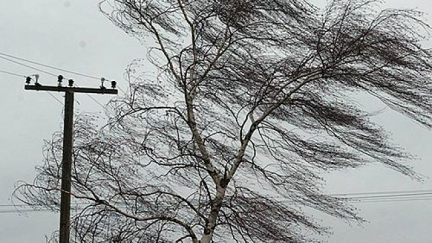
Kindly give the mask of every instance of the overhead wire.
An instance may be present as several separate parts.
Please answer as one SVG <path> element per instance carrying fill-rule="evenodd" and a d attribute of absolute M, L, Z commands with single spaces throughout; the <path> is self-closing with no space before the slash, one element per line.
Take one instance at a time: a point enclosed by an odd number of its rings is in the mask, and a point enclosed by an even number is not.
<path fill-rule="evenodd" d="M 370 192 L 366 192 L 350 193 L 346 193 L 332 194 L 329 195 L 333 196 L 345 196 L 364 195 L 370 195 L 381 194 L 385 194 L 406 193 L 432 193 L 432 190 L 405 190 L 403 191 L 386 191 Z"/>
<path fill-rule="evenodd" d="M 432 190 L 413 190 L 409 191 L 371 192 L 354 193 L 338 194 L 333 195 L 363 195 L 367 194 L 372 196 L 366 197 L 345 197 L 352 203 L 371 203 L 394 202 L 405 202 L 424 201 L 428 201 L 432 200 Z M 14 213 L 40 211 L 52 211 L 48 209 L 32 209 L 30 205 L 20 204 L 22 205 L 6 204 L 2 204 L 0 207 L 0 213 Z M 9 207 L 20 208 L 24 209 L 7 209 L 1 210 L 1 208 L 11 208 Z M 283 202 L 288 202 L 288 200 L 280 200 Z M 78 204 L 81 205 L 87 205 L 85 204 Z"/>
<path fill-rule="evenodd" d="M 351 193 L 339 194 L 326 194 L 329 196 L 335 197 L 349 201 L 350 203 L 373 202 L 392 202 L 413 201 L 417 201 L 432 200 L 432 190 L 410 190 L 406 191 L 392 191 L 370 192 Z M 291 202 L 283 198 L 271 198 L 276 199 L 282 202 Z"/>
<path fill-rule="evenodd" d="M 103 105 L 93 97 L 90 95 L 86 93 L 85 94 L 96 103 L 103 109 L 105 109 L 105 106 Z M 75 85 L 75 87 L 79 88 L 80 87 Z"/>
<path fill-rule="evenodd" d="M 384 198 L 382 199 L 389 198 L 405 197 L 422 196 L 432 196 L 432 192 L 428 193 L 415 193 L 397 194 L 377 195 L 368 196 L 350 197 L 350 199 L 363 199 L 363 200 L 367 199 L 371 199 Z"/>
<path fill-rule="evenodd" d="M 0 56 L 0 58 L 11 62 L 16 64 L 19 65 L 35 70 L 40 72 L 43 73 L 56 77 L 58 76 L 50 72 L 44 71 L 44 70 L 33 67 L 26 64 L 21 63 L 11 59 L 3 57 L 4 56 Z"/>
<path fill-rule="evenodd" d="M 345 199 L 351 203 L 374 202 L 396 202 L 409 201 L 432 200 L 432 190 L 413 190 L 409 191 L 405 191 L 371 192 L 352 193 L 340 194 L 327 194 L 330 196 L 337 197 L 343 199 Z"/>
<path fill-rule="evenodd" d="M 3 73 L 19 77 L 25 77 L 23 78 L 27 77 L 27 76 L 14 73 L 8 71 L 0 70 L 0 73 Z"/>
<path fill-rule="evenodd" d="M 52 94 L 50 92 L 46 91 L 45 92 L 47 93 L 59 103 L 63 106 L 64 106 L 64 103 Z"/>
<path fill-rule="evenodd" d="M 23 61 L 28 62 L 33 64 L 60 71 L 68 73 L 73 74 L 80 76 L 89 78 L 94 79 L 100 80 L 100 78 L 93 76 L 72 71 L 45 64 L 33 61 L 23 58 L 0 52 L 0 55 L 6 56 L 12 58 Z"/>
<path fill-rule="evenodd" d="M 52 212 L 51 210 L 47 209 L 36 210 L 34 209 L 24 209 L 22 210 L 0 210 L 0 214 L 11 213 L 20 213 L 37 212 Z"/>
<path fill-rule="evenodd" d="M 383 200 L 385 199 L 375 200 L 365 200 L 351 201 L 351 203 L 377 203 L 394 202 L 406 202 L 423 201 L 431 201 L 432 199 L 432 197 L 418 197 L 420 198 L 415 198 L 399 199 Z"/>
<path fill-rule="evenodd" d="M 2 73 L 3 73 L 19 77 L 24 77 L 24 78 L 28 77 L 28 76 L 15 73 L 7 71 L 1 70 L 0 71 Z M 59 99 L 49 92 L 48 91 L 44 91 L 47 93 L 58 102 L 62 105 L 63 105 L 63 102 L 59 100 Z"/>
<path fill-rule="evenodd" d="M 419 201 L 432 200 L 432 190 L 425 190 L 423 191 L 408 191 L 388 192 L 362 193 L 358 193 L 351 196 L 347 198 L 349 201 L 357 203 L 372 202 L 392 202 L 415 201 Z"/>
<path fill-rule="evenodd" d="M 392 203 L 399 202 L 406 202 L 425 201 L 432 201 L 432 197 L 430 198 L 420 198 L 404 199 L 384 200 L 365 200 L 353 201 L 350 203 L 384 203 L 388 202 Z M 29 206 L 25 208 L 23 204 L 18 206 L 23 206 L 24 209 L 10 209 L 0 210 L 0 214 L 5 213 L 12 213 L 31 212 L 40 212 L 46 211 L 48 212 L 53 210 L 49 209 L 34 209 Z"/>

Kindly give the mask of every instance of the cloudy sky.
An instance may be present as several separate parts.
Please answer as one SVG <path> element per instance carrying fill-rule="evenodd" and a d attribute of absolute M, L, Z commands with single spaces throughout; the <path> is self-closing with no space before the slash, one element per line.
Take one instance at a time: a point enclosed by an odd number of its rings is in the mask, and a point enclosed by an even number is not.
<path fill-rule="evenodd" d="M 18 180 L 31 181 L 35 175 L 35 166 L 42 165 L 42 150 L 44 139 L 49 139 L 53 133 L 61 129 L 63 102 L 62 94 L 30 91 L 23 91 L 25 78 L 3 73 L 8 72 L 25 76 L 38 73 L 42 84 L 56 84 L 56 77 L 19 65 L 8 60 L 10 55 L 97 77 L 118 80 L 119 86 L 122 87 L 124 69 L 134 58 L 142 58 L 146 56 L 146 47 L 127 35 L 108 21 L 98 10 L 97 1 L 82 0 L 68 1 L 61 0 L 15 1 L 0 0 L 0 132 L 0 242 L 16 243 L 45 242 L 45 237 L 58 228 L 58 215 L 51 212 L 18 212 L 10 205 L 15 202 L 10 197 Z M 420 191 L 416 198 L 402 196 L 386 201 L 379 197 L 369 201 L 363 201 L 352 203 L 368 222 L 359 226 L 323 216 L 319 217 L 323 224 L 334 227 L 334 234 L 322 239 L 331 243 L 342 242 L 358 243 L 362 242 L 425 243 L 432 239 L 432 197 L 426 198 L 424 192 L 432 193 L 432 132 L 385 108 L 375 119 L 393 134 L 394 142 L 402 146 L 419 158 L 411 163 L 415 170 L 425 176 L 423 182 L 414 181 L 379 165 L 368 166 L 358 170 L 346 171 L 324 175 L 328 183 L 324 190 L 330 194 L 346 194 L 379 192 L 374 196 L 383 196 L 382 192 L 405 192 Z M 109 96 L 76 94 L 76 112 L 102 112 L 101 106 L 109 100 Z M 385 6 L 403 8 L 415 8 L 432 13 L 432 2 L 425 0 L 388 0 Z M 99 87 L 99 80 L 65 73 L 43 67 L 38 67 L 55 75 L 62 74 L 68 78 L 73 78 L 78 86 Z M 373 100 L 366 100 L 363 105 L 369 109 L 377 110 L 385 107 Z M 432 16 L 427 16 L 430 24 L 432 24 Z M 432 42 L 425 43 L 432 47 Z"/>

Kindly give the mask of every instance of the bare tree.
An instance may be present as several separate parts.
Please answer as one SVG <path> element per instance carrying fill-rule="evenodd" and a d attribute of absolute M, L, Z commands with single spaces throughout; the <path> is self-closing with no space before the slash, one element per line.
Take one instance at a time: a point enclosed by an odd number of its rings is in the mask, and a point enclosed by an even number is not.
<path fill-rule="evenodd" d="M 149 45 L 149 58 L 159 71 L 157 77 L 145 78 L 140 61 L 130 64 L 126 77 L 129 82 L 128 94 L 111 102 L 108 108 L 110 119 L 108 126 L 98 130 L 89 118 L 77 120 L 75 137 L 73 192 L 77 211 L 73 222 L 75 242 L 311 242 L 310 233 L 326 233 L 328 229 L 317 224 L 312 215 L 302 212 L 309 207 L 342 219 L 362 221 L 344 199 L 321 194 L 321 172 L 357 167 L 368 163 L 377 162 L 416 179 L 416 175 L 405 163 L 411 156 L 391 143 L 384 129 L 370 120 L 371 114 L 361 109 L 353 97 L 353 93 L 365 93 L 380 100 L 391 108 L 430 128 L 432 124 L 432 66 L 431 51 L 420 46 L 430 28 L 422 20 L 421 13 L 410 10 L 379 10 L 378 2 L 365 0 L 331 1 L 324 10 L 301 0 L 159 0 L 108 0 L 101 3 L 102 12 L 120 28 Z M 59 195 L 61 136 L 57 134 L 47 146 L 45 163 L 33 184 L 23 184 L 18 190 L 20 199 L 30 204 L 57 209 Z"/>

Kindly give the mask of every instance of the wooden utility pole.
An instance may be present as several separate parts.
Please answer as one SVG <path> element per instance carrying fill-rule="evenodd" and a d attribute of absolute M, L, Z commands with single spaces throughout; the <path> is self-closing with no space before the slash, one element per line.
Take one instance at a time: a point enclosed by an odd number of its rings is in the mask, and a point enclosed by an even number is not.
<path fill-rule="evenodd" d="M 65 92 L 64 130 L 63 137 L 62 173 L 61 194 L 60 217 L 60 228 L 59 243 L 69 243 L 70 227 L 70 216 L 71 194 L 71 179 L 72 159 L 73 137 L 73 115 L 74 93 L 112 94 L 117 94 L 116 83 L 112 80 L 112 89 L 108 89 L 102 86 L 99 88 L 83 88 L 73 87 L 73 81 L 69 79 L 69 87 L 62 87 L 61 84 L 63 77 L 59 75 L 59 86 L 45 86 L 40 84 L 36 81 L 35 85 L 29 85 L 29 77 L 27 80 L 27 85 L 25 85 L 25 90 L 48 91 Z"/>
<path fill-rule="evenodd" d="M 71 200 L 70 196 L 71 186 L 71 177 L 72 159 L 73 137 L 73 116 L 74 94 L 73 92 L 65 91 L 65 99 L 64 122 L 63 145 L 62 172 L 61 194 L 60 215 L 60 228 L 59 243 L 69 243 L 70 227 L 70 208 Z"/>

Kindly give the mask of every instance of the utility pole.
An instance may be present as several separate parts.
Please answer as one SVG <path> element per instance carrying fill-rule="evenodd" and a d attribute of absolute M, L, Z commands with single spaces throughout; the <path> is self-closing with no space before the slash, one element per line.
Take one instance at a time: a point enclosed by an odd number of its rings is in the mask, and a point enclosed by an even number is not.
<path fill-rule="evenodd" d="M 71 194 L 71 179 L 72 159 L 73 137 L 73 117 L 74 93 L 112 94 L 117 94 L 116 83 L 115 81 L 111 81 L 111 85 L 112 89 L 108 89 L 103 86 L 104 79 L 102 77 L 102 84 L 100 88 L 85 88 L 73 87 L 73 80 L 69 80 L 69 87 L 63 87 L 62 84 L 63 76 L 58 76 L 59 86 L 46 86 L 38 83 L 38 77 L 36 74 L 36 81 L 34 85 L 30 85 L 31 78 L 27 76 L 26 84 L 24 90 L 49 91 L 65 92 L 65 104 L 64 123 L 63 144 L 62 167 L 61 197 L 60 214 L 60 226 L 59 243 L 69 243 L 70 227 L 70 216 Z"/>

